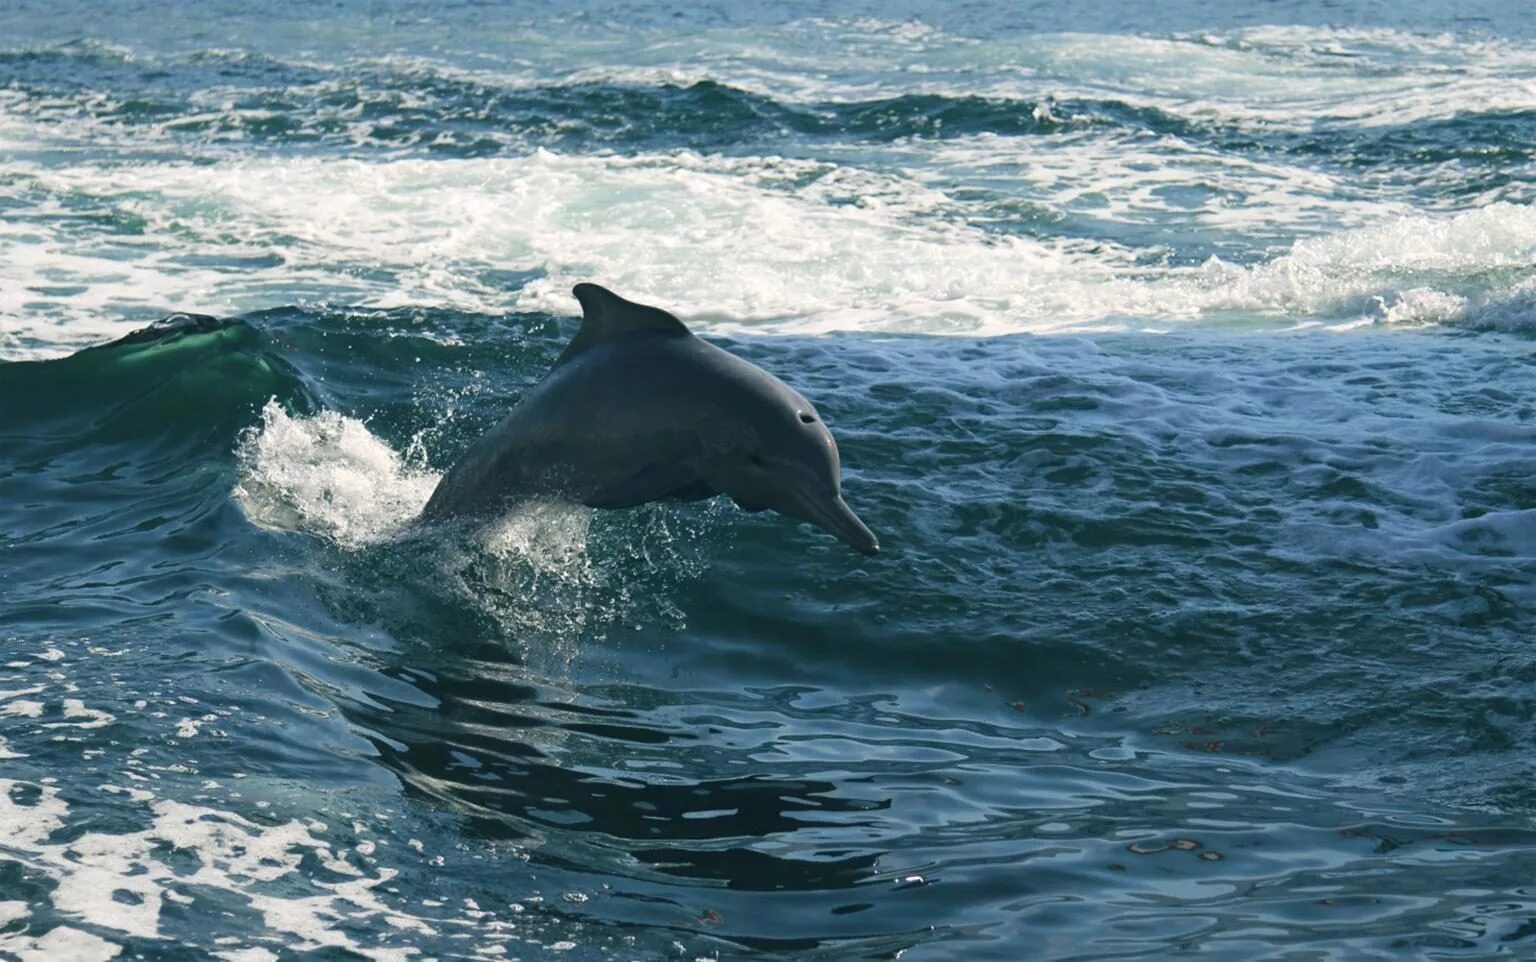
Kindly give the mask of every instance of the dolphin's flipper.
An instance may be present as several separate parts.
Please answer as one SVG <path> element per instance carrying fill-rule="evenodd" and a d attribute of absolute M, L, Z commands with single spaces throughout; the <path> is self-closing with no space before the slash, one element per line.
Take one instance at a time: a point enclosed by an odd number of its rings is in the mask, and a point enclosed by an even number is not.
<path fill-rule="evenodd" d="M 597 491 L 582 502 L 588 507 L 606 509 L 629 508 L 653 501 L 666 500 L 691 501 L 710 497 L 717 493 L 698 478 L 697 470 L 687 462 L 655 463 L 629 477 Z"/>
<path fill-rule="evenodd" d="M 686 326 L 673 315 L 659 308 L 631 302 L 598 285 L 583 282 L 575 286 L 573 292 L 584 310 L 581 328 L 555 363 L 557 367 L 594 346 L 616 338 L 643 333 L 691 336 Z"/>

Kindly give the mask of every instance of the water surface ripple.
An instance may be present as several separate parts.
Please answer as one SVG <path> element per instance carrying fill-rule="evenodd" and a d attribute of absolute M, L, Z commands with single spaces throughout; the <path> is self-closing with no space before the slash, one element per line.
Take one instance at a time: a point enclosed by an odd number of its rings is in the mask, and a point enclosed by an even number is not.
<path fill-rule="evenodd" d="M 271 4 L 263 11 L 20 2 L 0 12 L 0 933 L 0 959 L 1094 959 L 1521 959 L 1536 953 L 1536 649 L 1536 218 L 1530 205 L 1536 54 L 1528 13 L 1408 5 L 1367 24 L 1300 1 L 1252 11 L 870 9 L 577 7 Z M 661 304 L 814 399 L 842 445 L 846 494 L 885 547 L 865 560 L 807 526 L 713 502 L 602 513 L 538 506 L 485 530 L 424 530 L 409 523 L 453 458 L 542 376 L 573 332 L 578 279 Z"/>

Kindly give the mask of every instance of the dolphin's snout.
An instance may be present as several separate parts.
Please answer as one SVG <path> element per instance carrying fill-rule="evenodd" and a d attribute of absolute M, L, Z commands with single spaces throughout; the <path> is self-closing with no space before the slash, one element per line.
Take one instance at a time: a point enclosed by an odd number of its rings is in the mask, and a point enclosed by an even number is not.
<path fill-rule="evenodd" d="M 849 546 L 864 555 L 871 556 L 879 553 L 879 543 L 876 537 L 839 495 L 829 499 L 812 500 L 807 504 L 809 520 L 830 533 Z"/>

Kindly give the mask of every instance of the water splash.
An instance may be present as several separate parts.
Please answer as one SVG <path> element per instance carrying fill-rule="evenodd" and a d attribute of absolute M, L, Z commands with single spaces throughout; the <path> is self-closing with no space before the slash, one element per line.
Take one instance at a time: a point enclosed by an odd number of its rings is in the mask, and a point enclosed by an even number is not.
<path fill-rule="evenodd" d="M 289 415 L 274 399 L 264 406 L 261 423 L 246 432 L 236 453 L 241 477 L 233 494 L 254 523 L 275 529 L 307 531 L 350 549 L 377 543 L 398 535 L 424 505 L 441 476 L 403 457 L 370 432 L 363 421 L 327 410 L 310 417 Z"/>
<path fill-rule="evenodd" d="M 468 613 L 471 634 L 570 660 L 580 638 L 622 626 L 662 623 L 682 626 L 682 613 L 669 598 L 670 587 L 703 571 L 700 551 L 710 512 L 650 505 L 632 512 L 616 512 L 596 523 L 591 509 L 565 503 L 535 501 L 487 524 L 469 521 L 426 527 L 412 525 L 441 476 L 423 464 L 425 453 L 417 443 L 404 456 L 372 433 L 363 421 L 331 411 L 296 417 L 272 400 L 263 410 L 261 422 L 246 432 L 236 453 L 240 476 L 233 494 L 251 521 L 263 527 L 318 536 L 343 549 L 343 562 L 357 569 L 351 590 L 365 597 L 368 616 L 390 624 L 409 619 L 419 606 Z"/>
<path fill-rule="evenodd" d="M 626 512 L 598 512 L 570 503 L 531 503 L 487 525 L 449 525 L 430 534 L 421 558 L 432 574 L 422 581 L 442 602 L 474 611 L 483 620 L 485 636 L 499 638 L 547 669 L 558 671 L 577 656 L 582 639 L 660 623 L 681 630 L 685 615 L 674 599 L 678 585 L 696 578 L 704 571 L 711 511 L 653 504 Z"/>

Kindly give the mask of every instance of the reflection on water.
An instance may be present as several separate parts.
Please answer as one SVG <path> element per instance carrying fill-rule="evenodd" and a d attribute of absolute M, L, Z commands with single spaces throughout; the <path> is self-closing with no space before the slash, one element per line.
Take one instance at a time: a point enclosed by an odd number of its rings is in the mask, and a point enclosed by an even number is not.
<path fill-rule="evenodd" d="M 1448 820 L 1284 769 L 1268 769 L 1262 758 L 1209 741 L 1181 750 L 1189 732 L 1169 729 L 1126 738 L 1098 716 L 1070 712 L 1048 725 L 1000 703 L 989 721 L 906 713 L 922 695 L 847 696 L 802 686 L 738 693 L 658 689 L 544 678 L 514 660 L 438 659 L 431 669 L 387 667 L 382 674 L 420 696 L 343 699 L 337 703 L 412 798 L 457 817 L 464 836 L 514 846 L 534 868 L 603 878 L 611 898 L 604 917 L 668 923 L 759 951 L 837 951 L 868 959 L 962 935 L 977 958 L 1016 958 L 1020 928 L 1038 933 L 1061 958 L 1168 949 L 1196 938 L 1217 958 L 1241 959 L 1275 944 L 1471 948 L 1527 939 L 1536 924 L 1536 893 L 1521 876 L 1536 830 L 1497 816 Z M 1498 903 L 1462 878 L 1508 878 Z M 754 900 L 774 892 L 771 918 Z"/>
<path fill-rule="evenodd" d="M 594 844 L 629 854 L 638 865 L 686 878 L 724 881 L 731 888 L 766 890 L 848 887 L 871 878 L 879 852 L 844 859 L 797 841 L 793 834 L 816 825 L 867 826 L 858 814 L 888 808 L 890 802 L 838 798 L 838 785 L 825 780 L 775 778 L 754 773 L 732 778 L 688 778 L 673 761 L 679 750 L 720 730 L 707 728 L 698 734 L 657 729 L 645 713 L 621 707 L 596 707 L 531 679 L 517 664 L 467 661 L 438 672 L 400 671 L 393 677 L 415 685 L 430 701 L 404 703 L 380 696 L 341 705 L 348 719 L 368 733 L 381 759 L 408 790 L 467 817 L 468 828 L 489 838 L 515 839 L 534 846 L 533 858 L 560 860 L 561 845 L 591 836 Z M 761 848 L 769 844 L 801 855 L 793 859 Z"/>

